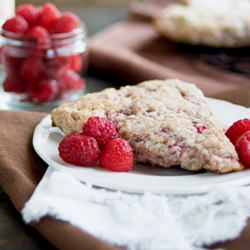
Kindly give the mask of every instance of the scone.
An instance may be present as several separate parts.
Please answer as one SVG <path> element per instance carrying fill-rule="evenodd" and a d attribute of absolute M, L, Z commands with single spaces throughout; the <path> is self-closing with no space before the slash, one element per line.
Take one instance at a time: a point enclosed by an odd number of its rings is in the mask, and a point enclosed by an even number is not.
<path fill-rule="evenodd" d="M 163 35 L 172 40 L 178 42 L 186 43 L 194 45 L 201 45 L 215 47 L 226 47 L 230 48 L 250 46 L 250 0 L 186 0 L 179 3 L 172 4 L 165 8 L 160 16 L 156 18 L 155 23 L 156 27 Z"/>
<path fill-rule="evenodd" d="M 224 134 L 214 115 L 211 112 L 202 93 L 195 85 L 178 80 L 172 79 L 163 81 L 159 80 L 147 81 L 135 86 L 128 86 L 122 87 L 119 91 L 113 88 L 107 89 L 101 92 L 89 94 L 84 96 L 72 103 L 63 105 L 52 111 L 52 121 L 53 125 L 57 126 L 66 134 L 75 131 L 81 131 L 84 123 L 92 116 L 96 116 L 105 117 L 116 125 L 119 132 L 119 136 L 127 140 L 133 148 L 135 161 L 165 167 L 170 167 L 175 165 L 179 165 L 185 169 L 197 171 L 203 168 L 214 172 L 223 173 L 240 170 L 244 167 L 239 163 L 237 155 L 233 146 Z"/>

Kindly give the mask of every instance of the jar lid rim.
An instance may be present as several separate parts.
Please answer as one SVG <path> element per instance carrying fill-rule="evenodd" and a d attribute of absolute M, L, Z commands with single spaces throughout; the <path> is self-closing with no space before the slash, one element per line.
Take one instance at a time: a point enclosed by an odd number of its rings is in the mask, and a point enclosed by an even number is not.
<path fill-rule="evenodd" d="M 64 33 L 62 33 L 50 34 L 50 40 L 52 40 L 48 43 L 41 43 L 41 45 L 54 43 L 52 44 L 62 44 L 66 42 L 77 40 L 82 38 L 87 37 L 87 33 L 86 28 L 84 24 L 80 24 L 82 25 L 78 28 L 77 28 L 70 32 Z M 26 41 L 21 39 L 21 35 L 23 39 L 23 34 L 25 37 L 25 34 L 14 33 L 14 32 L 4 30 L 1 26 L 0 30 L 0 34 L 2 38 L 3 39 L 14 45 L 21 46 L 19 45 L 31 46 L 37 44 L 35 41 Z"/>

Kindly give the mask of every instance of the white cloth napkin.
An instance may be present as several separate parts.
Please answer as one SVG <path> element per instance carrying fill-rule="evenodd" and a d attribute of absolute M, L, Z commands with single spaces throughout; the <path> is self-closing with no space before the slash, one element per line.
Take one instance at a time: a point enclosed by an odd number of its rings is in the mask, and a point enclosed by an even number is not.
<path fill-rule="evenodd" d="M 113 244 L 127 247 L 127 249 L 146 250 L 190 250 L 205 249 L 204 246 L 220 241 L 236 238 L 240 233 L 246 224 L 247 219 L 250 215 L 250 187 L 235 187 L 214 189 L 210 193 L 202 195 L 182 196 L 176 196 L 156 195 L 148 193 L 141 195 L 110 191 L 94 187 L 81 183 L 68 173 L 49 167 L 46 173 L 30 199 L 26 204 L 22 212 L 23 218 L 26 223 L 39 220 L 44 216 L 49 215 L 61 220 L 66 221 L 96 236 Z"/>

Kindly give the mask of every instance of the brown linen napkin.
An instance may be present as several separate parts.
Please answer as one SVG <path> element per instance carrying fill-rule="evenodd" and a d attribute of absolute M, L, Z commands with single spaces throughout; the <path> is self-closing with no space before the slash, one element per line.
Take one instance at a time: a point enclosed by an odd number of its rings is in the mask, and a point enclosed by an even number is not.
<path fill-rule="evenodd" d="M 152 16 L 158 15 L 160 8 L 153 8 L 152 5 L 134 5 L 131 16 L 126 21 L 112 25 L 112 26 L 94 37 L 90 41 L 90 69 L 109 72 L 122 77 L 132 84 L 145 80 L 155 79 L 176 78 L 195 83 L 200 88 L 204 91 L 205 95 L 218 98 L 224 99 L 241 105 L 250 106 L 250 79 L 245 76 L 212 66 L 193 56 L 188 51 L 181 49 L 181 46 L 164 38 L 157 32 L 152 24 Z M 164 0 L 165 3 L 173 2 L 173 0 Z"/>
<path fill-rule="evenodd" d="M 45 163 L 37 156 L 32 146 L 32 141 L 33 131 L 36 125 L 46 114 L 42 113 L 28 112 L 0 111 L 0 184 L 3 188 L 10 198 L 16 209 L 20 212 L 26 202 L 41 179 L 47 167 Z M 34 223 L 33 226 L 46 238 L 55 246 L 59 249 L 68 250 L 76 249 L 77 250 L 117 250 L 118 248 L 108 244 L 67 223 L 47 217 L 43 219 L 38 223 Z"/>
<path fill-rule="evenodd" d="M 46 115 L 43 113 L 4 111 L 0 111 L 0 184 L 9 196 L 16 209 L 20 212 L 26 202 L 32 193 L 45 172 L 47 166 L 35 153 L 32 146 L 32 138 L 35 125 Z M 59 249 L 68 250 L 116 250 L 119 248 L 114 247 L 65 222 L 54 219 L 50 217 L 46 217 L 38 223 L 33 223 L 32 226 L 34 227 L 55 246 Z M 234 241 L 230 241 L 225 243 L 217 244 L 213 247 L 221 248 L 231 250 L 249 250 L 250 242 L 250 219 L 247 225 L 240 237 Z"/>

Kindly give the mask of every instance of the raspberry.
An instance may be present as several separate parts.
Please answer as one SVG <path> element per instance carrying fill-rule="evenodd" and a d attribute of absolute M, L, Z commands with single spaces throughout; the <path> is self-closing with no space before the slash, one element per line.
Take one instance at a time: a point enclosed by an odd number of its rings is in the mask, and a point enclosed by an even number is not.
<path fill-rule="evenodd" d="M 3 87 L 6 92 L 24 93 L 26 92 L 26 87 L 25 83 L 24 83 L 19 79 L 13 76 L 8 76 L 3 83 Z"/>
<path fill-rule="evenodd" d="M 27 59 L 23 61 L 20 72 L 21 77 L 26 80 L 30 80 L 30 81 L 39 79 L 43 74 L 43 63 L 42 59 L 35 57 L 30 57 L 32 58 L 27 58 Z"/>
<path fill-rule="evenodd" d="M 50 69 L 51 69 L 52 73 L 52 75 L 54 71 L 58 71 L 59 70 L 63 67 L 71 69 L 76 72 L 78 72 L 81 70 L 82 66 L 82 60 L 81 56 L 77 54 L 78 55 L 74 55 L 66 57 L 57 57 L 47 60 L 47 64 Z"/>
<path fill-rule="evenodd" d="M 235 147 L 238 154 L 240 160 L 243 164 L 245 168 L 250 168 L 250 131 L 247 131 L 238 139 L 236 144 Z"/>
<path fill-rule="evenodd" d="M 12 18 L 7 20 L 4 24 L 3 27 L 4 30 L 9 31 L 15 33 L 24 33 L 28 30 L 29 26 L 27 22 L 23 17 L 19 16 L 16 16 Z"/>
<path fill-rule="evenodd" d="M 32 81 L 28 86 L 28 96 L 30 101 L 34 103 L 43 103 L 48 102 L 54 100 L 58 92 L 58 83 L 56 80 L 50 79 L 45 79 L 47 78 L 43 79 L 42 79 L 37 82 L 33 83 Z"/>
<path fill-rule="evenodd" d="M 71 60 L 70 62 L 70 57 L 53 57 L 55 58 L 48 59 L 46 63 L 48 68 L 52 75 L 56 74 L 57 71 L 57 74 L 60 74 L 60 69 L 64 68 L 65 69 L 70 68 Z"/>
<path fill-rule="evenodd" d="M 38 25 L 43 27 L 49 30 L 53 27 L 55 23 L 61 15 L 59 10 L 56 7 L 56 6 L 51 3 L 46 3 L 48 4 L 45 4 L 40 12 L 39 17 L 38 15 L 37 23 Z"/>
<path fill-rule="evenodd" d="M 64 137 L 64 138 L 60 143 L 58 148 L 60 157 L 66 162 L 69 163 L 79 166 L 92 166 L 96 164 L 99 158 L 99 154 L 100 152 L 98 146 L 98 145 L 95 139 L 76 132 L 74 132 Z"/>
<path fill-rule="evenodd" d="M 113 139 L 117 137 L 118 134 L 116 128 L 114 124 L 106 119 L 107 118 L 94 116 L 92 117 L 90 117 L 84 125 L 83 128 L 83 134 L 93 137 L 96 139 L 100 148 L 104 147 L 105 145 Z"/>
<path fill-rule="evenodd" d="M 133 152 L 131 147 L 128 142 L 120 138 L 116 138 L 109 142 L 105 147 L 101 153 L 100 160 L 101 166 L 109 170 L 119 172 L 127 172 L 132 168 L 133 164 Z"/>
<path fill-rule="evenodd" d="M 231 143 L 235 145 L 237 141 L 245 132 L 250 130 L 250 120 L 248 119 L 241 119 L 243 120 L 239 120 L 234 123 L 228 129 L 225 134 L 229 139 L 231 142 Z"/>
<path fill-rule="evenodd" d="M 85 81 L 83 81 L 77 73 L 70 69 L 65 68 L 61 68 L 57 74 L 57 78 L 60 84 L 60 88 L 62 92 L 67 91 L 77 90 L 82 89 L 85 87 Z"/>
<path fill-rule="evenodd" d="M 18 7 L 18 9 L 16 11 L 16 15 L 21 16 L 28 22 L 30 27 L 34 26 L 35 25 L 38 14 L 38 11 L 36 7 L 35 7 L 31 4 L 25 4 Z"/>
<path fill-rule="evenodd" d="M 51 29 L 50 33 L 54 34 L 61 33 L 66 33 L 70 32 L 79 27 L 79 24 L 80 22 L 78 17 L 72 13 L 68 12 L 65 12 L 56 22 L 52 29 Z"/>
<path fill-rule="evenodd" d="M 4 62 L 5 70 L 8 76 L 13 76 L 17 78 L 19 78 L 19 74 L 21 66 L 22 66 L 23 60 L 22 58 L 10 56 L 8 54 L 12 48 L 8 48 L 7 46 L 4 46 L 4 52 L 3 50 L 4 56 Z"/>
<path fill-rule="evenodd" d="M 50 37 L 48 31 L 44 28 L 40 26 L 35 26 L 29 30 L 26 34 L 27 40 L 32 41 L 34 41 L 38 43 L 39 44 L 48 44 L 50 41 Z"/>
<path fill-rule="evenodd" d="M 80 55 L 78 54 L 70 56 L 70 65 L 71 69 L 77 72 L 79 72 L 81 70 L 82 66 L 82 59 Z"/>

